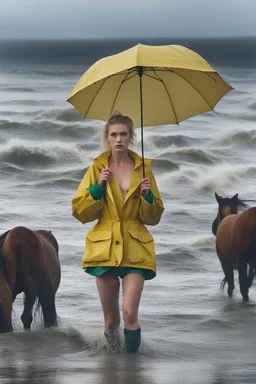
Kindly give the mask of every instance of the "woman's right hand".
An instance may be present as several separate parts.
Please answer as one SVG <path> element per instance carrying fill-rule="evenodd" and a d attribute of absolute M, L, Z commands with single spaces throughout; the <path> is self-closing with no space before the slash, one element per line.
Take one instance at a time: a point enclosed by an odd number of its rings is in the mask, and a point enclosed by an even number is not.
<path fill-rule="evenodd" d="M 100 175 L 100 179 L 98 183 L 98 184 L 101 188 L 105 187 L 106 183 L 109 181 L 111 174 L 111 170 L 108 168 L 102 170 Z"/>

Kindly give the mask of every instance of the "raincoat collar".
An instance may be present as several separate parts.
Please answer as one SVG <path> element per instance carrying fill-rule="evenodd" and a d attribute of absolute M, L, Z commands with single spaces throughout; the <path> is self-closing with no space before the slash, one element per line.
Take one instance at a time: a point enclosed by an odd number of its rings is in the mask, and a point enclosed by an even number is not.
<path fill-rule="evenodd" d="M 100 154 L 99 156 L 92 160 L 94 161 L 94 162 L 99 168 L 101 170 L 108 167 L 108 160 L 111 155 L 111 150 L 110 150 Z M 134 169 L 135 169 L 141 165 L 142 165 L 142 158 L 135 152 L 129 149 L 128 150 L 128 154 L 133 158 L 135 166 L 134 165 Z M 144 158 L 144 161 L 145 165 L 149 165 L 151 163 L 151 159 Z"/>
<path fill-rule="evenodd" d="M 100 154 L 97 158 L 93 159 L 94 163 L 98 168 L 100 171 L 103 169 L 108 167 L 108 160 L 111 155 L 111 150 L 110 150 Z M 134 170 L 135 170 L 140 167 L 142 171 L 142 158 L 135 152 L 129 149 L 128 150 L 129 155 L 133 158 L 134 162 Z M 130 188 L 123 203 L 124 205 L 128 199 L 132 194 L 134 191 L 138 186 L 138 180 L 134 173 L 133 174 L 131 180 Z M 117 209 L 110 186 L 107 183 L 107 187 L 110 198 L 116 209 L 117 211 Z M 151 159 L 145 158 L 144 157 L 144 162 L 145 166 L 149 166 L 150 162 L 151 164 Z"/>

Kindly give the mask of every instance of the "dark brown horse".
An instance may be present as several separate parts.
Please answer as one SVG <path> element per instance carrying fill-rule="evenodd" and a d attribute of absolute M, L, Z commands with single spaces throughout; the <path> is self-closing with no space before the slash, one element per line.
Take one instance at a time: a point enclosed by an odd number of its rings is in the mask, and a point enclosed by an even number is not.
<path fill-rule="evenodd" d="M 256 207 L 250 208 L 238 214 L 238 207 L 249 208 L 243 201 L 239 199 L 237 194 L 230 198 L 223 198 L 215 193 L 215 196 L 218 203 L 218 214 L 212 225 L 212 231 L 216 236 L 216 249 L 225 277 L 222 282 L 222 289 L 227 282 L 228 286 L 227 292 L 229 297 L 232 296 L 234 288 L 234 269 L 238 270 L 240 291 L 244 302 L 249 301 L 249 288 L 251 287 L 256 271 Z"/>
<path fill-rule="evenodd" d="M 44 327 L 50 327 L 57 326 L 57 317 L 55 303 L 55 295 L 59 285 L 61 276 L 59 258 L 58 254 L 59 250 L 58 244 L 56 239 L 50 231 L 42 230 L 33 231 L 25 227 L 16 227 L 3 234 L 0 238 L 0 332 L 5 332 L 12 331 L 11 313 L 12 305 L 17 295 L 24 292 L 24 309 L 21 318 L 25 330 L 29 330 L 33 319 L 32 312 L 34 303 L 38 298 L 38 303 L 41 307 L 44 321 Z"/>

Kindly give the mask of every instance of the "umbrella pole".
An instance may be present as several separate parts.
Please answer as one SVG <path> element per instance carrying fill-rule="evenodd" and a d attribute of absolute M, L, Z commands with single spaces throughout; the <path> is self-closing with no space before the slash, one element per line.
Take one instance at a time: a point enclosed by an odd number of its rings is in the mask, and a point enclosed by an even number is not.
<path fill-rule="evenodd" d="M 143 178 L 145 178 L 145 172 L 144 155 L 144 148 L 143 131 L 143 108 L 142 91 L 142 82 L 143 68 L 144 67 L 140 66 L 138 68 L 138 73 L 140 80 L 140 104 L 141 122 L 141 144 L 142 160 L 143 174 Z"/>

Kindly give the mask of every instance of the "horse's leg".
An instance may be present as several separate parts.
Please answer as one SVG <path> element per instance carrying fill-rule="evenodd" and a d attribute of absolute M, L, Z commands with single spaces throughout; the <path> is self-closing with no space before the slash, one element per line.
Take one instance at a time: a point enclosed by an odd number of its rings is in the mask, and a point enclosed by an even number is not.
<path fill-rule="evenodd" d="M 35 303 L 36 295 L 32 290 L 29 290 L 25 292 L 24 305 L 24 309 L 22 314 L 21 317 L 22 322 L 25 330 L 30 330 L 32 321 L 33 320 L 32 311 L 34 303 Z"/>
<path fill-rule="evenodd" d="M 235 288 L 234 283 L 234 273 L 233 266 L 228 262 L 221 257 L 219 255 L 219 257 L 221 264 L 225 277 L 225 278 L 222 286 L 223 288 L 226 281 L 228 285 L 227 292 L 229 297 L 232 297 L 234 288 Z"/>
<path fill-rule="evenodd" d="M 238 268 L 239 279 L 240 291 L 244 302 L 248 302 L 249 300 L 249 289 L 248 285 L 247 268 L 247 263 L 243 261 L 239 261 Z"/>
<path fill-rule="evenodd" d="M 250 263 L 249 265 L 248 280 L 248 287 L 249 289 L 252 285 L 254 278 L 256 270 L 256 269 L 253 263 Z"/>
<path fill-rule="evenodd" d="M 42 308 L 43 315 L 44 321 L 44 325 L 46 328 L 51 327 L 55 327 L 58 325 L 57 322 L 57 316 L 55 304 L 55 293 L 53 288 L 50 282 L 46 281 L 44 281 L 40 286 L 38 292 L 38 296 L 40 304 Z"/>

